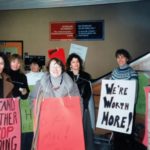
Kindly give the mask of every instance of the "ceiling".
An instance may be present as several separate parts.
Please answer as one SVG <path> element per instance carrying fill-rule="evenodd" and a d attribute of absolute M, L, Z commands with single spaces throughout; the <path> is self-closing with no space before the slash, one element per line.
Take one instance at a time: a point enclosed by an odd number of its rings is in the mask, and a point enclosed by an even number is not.
<path fill-rule="evenodd" d="M 141 1 L 139 0 L 0 0 L 0 10 L 6 10 L 23 9 L 28 9 L 41 8 L 45 8 L 60 7 L 77 6 L 94 5 L 100 4 L 115 3 L 126 2 L 137 1 Z"/>

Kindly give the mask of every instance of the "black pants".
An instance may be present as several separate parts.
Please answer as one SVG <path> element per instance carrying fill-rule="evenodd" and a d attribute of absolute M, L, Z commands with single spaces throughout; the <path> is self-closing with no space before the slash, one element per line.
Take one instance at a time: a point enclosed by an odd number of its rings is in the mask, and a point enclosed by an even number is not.
<path fill-rule="evenodd" d="M 32 141 L 33 137 L 33 132 L 30 132 L 26 133 L 22 133 L 21 136 L 21 150 L 31 150 Z"/>
<path fill-rule="evenodd" d="M 83 116 L 83 122 L 84 134 L 85 148 L 87 150 L 94 150 L 94 134 L 93 130 L 91 126 L 91 121 L 89 113 L 89 110 L 88 109 L 84 109 Z"/>

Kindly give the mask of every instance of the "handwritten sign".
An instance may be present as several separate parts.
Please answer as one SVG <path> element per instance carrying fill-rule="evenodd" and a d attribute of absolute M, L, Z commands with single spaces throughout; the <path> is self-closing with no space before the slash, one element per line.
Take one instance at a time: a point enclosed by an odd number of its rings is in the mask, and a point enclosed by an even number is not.
<path fill-rule="evenodd" d="M 148 80 L 149 82 L 148 76 L 145 75 L 145 73 L 138 73 L 138 87 L 137 100 L 136 109 L 136 113 L 143 114 L 145 114 L 146 108 L 146 99 L 145 101 L 146 98 L 144 88 L 145 87 L 148 85 Z"/>
<path fill-rule="evenodd" d="M 39 129 L 38 144 L 37 150 L 50 150 L 48 149 L 57 150 L 84 150 L 84 143 L 83 132 L 82 121 L 80 104 L 79 97 L 67 97 L 63 98 L 50 98 L 42 103 L 40 118 Z"/>
<path fill-rule="evenodd" d="M 84 62 L 85 62 L 87 51 L 88 47 L 83 46 L 75 44 L 71 44 L 70 48 L 69 55 L 73 53 L 75 53 L 79 55 Z"/>
<path fill-rule="evenodd" d="M 132 130 L 132 126 L 133 118 L 134 112 L 133 114 L 135 99 L 136 85 L 136 81 L 116 80 L 102 80 L 102 88 L 101 93 L 99 110 L 98 115 L 97 127 L 114 131 L 130 134 Z"/>
<path fill-rule="evenodd" d="M 33 131 L 33 115 L 31 107 L 31 103 L 30 100 L 21 100 L 20 103 L 21 113 L 22 127 L 22 133 L 31 132 Z"/>
<path fill-rule="evenodd" d="M 18 99 L 8 98 L 4 98 L 6 99 L 0 99 L 0 150 L 20 150 L 20 134 L 21 136 L 20 127 L 20 116 L 19 107 L 19 103 Z"/>
<path fill-rule="evenodd" d="M 149 135 L 148 130 L 148 113 L 149 113 L 148 111 L 149 107 L 148 109 L 149 103 L 150 98 L 149 100 L 150 86 L 149 88 L 148 86 L 144 88 L 146 97 L 146 107 L 145 120 L 145 128 L 144 137 L 142 142 L 147 148 L 148 144 L 148 133 Z"/>

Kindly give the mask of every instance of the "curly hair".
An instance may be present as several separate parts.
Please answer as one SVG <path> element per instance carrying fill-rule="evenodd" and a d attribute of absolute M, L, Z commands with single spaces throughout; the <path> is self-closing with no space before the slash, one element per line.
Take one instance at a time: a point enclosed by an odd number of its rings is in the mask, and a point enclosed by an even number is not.
<path fill-rule="evenodd" d="M 85 69 L 83 67 L 83 61 L 79 55 L 75 53 L 71 53 L 73 54 L 70 54 L 67 60 L 66 67 L 67 70 L 70 70 L 70 67 L 72 59 L 74 58 L 78 59 L 80 66 L 80 70 L 81 70 Z"/>

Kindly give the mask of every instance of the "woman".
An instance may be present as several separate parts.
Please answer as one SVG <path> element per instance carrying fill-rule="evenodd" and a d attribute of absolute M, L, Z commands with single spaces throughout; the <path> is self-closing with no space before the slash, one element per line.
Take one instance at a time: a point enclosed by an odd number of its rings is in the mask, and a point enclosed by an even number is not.
<path fill-rule="evenodd" d="M 18 55 L 18 54 L 14 54 L 10 56 L 10 69 L 9 74 L 14 85 L 13 93 L 13 97 L 18 97 L 22 99 L 26 99 L 27 98 L 29 94 L 29 90 L 27 82 L 27 79 L 25 75 L 21 70 L 22 60 L 21 56 Z"/>
<path fill-rule="evenodd" d="M 79 96 L 80 95 L 77 86 L 72 80 L 67 73 L 64 72 L 65 68 L 64 65 L 61 60 L 60 60 L 56 58 L 52 58 L 48 63 L 47 68 L 47 73 L 45 74 L 44 75 L 40 81 L 38 81 L 32 93 L 31 91 L 30 97 L 31 99 L 35 99 L 36 97 L 35 110 L 35 116 L 36 116 L 35 120 L 35 124 L 37 125 L 35 128 L 35 133 L 32 148 L 33 150 L 36 146 L 36 145 L 38 134 L 38 124 L 39 120 L 40 112 L 41 101 L 45 98 L 56 97 L 75 96 Z M 82 102 L 81 103 L 82 105 Z"/>
<path fill-rule="evenodd" d="M 118 49 L 115 54 L 116 59 L 118 66 L 118 67 L 114 69 L 111 75 L 111 79 L 114 80 L 118 80 L 122 79 L 125 80 L 137 80 L 137 76 L 138 78 L 137 74 L 128 64 L 131 58 L 131 57 L 128 51 L 124 49 Z"/>
<path fill-rule="evenodd" d="M 91 91 L 90 82 L 91 76 L 87 72 L 83 71 L 83 67 L 82 63 L 83 64 L 82 60 L 79 55 L 78 55 L 74 53 L 70 54 L 67 60 L 67 72 L 73 80 L 73 81 L 77 83 L 80 93 L 80 94 L 83 99 L 83 103 L 84 109 L 88 109 L 88 105 L 89 99 L 91 95 Z"/>
<path fill-rule="evenodd" d="M 118 67 L 114 69 L 111 75 L 111 79 L 114 80 L 136 80 L 137 82 L 138 76 L 137 74 L 128 64 L 131 58 L 131 57 L 128 51 L 124 49 L 118 49 L 115 54 L 116 59 L 118 66 Z M 133 129 L 131 134 L 126 134 L 115 132 L 114 133 L 114 150 L 133 150 L 134 148 L 134 137 L 133 133 L 135 122 L 135 110 L 134 113 L 133 124 L 132 129 Z"/>
<path fill-rule="evenodd" d="M 83 64 L 82 60 L 79 55 L 78 55 L 74 53 L 70 54 L 67 60 L 67 72 L 73 80 L 76 84 L 77 83 L 80 93 L 81 96 L 83 100 L 83 105 L 84 109 L 83 114 L 83 118 L 84 134 L 86 150 L 89 150 L 94 149 L 93 142 L 93 131 L 91 125 L 91 120 L 90 118 L 88 106 L 90 97 L 91 97 L 91 89 L 90 82 L 91 76 L 87 72 L 83 71 Z"/>
<path fill-rule="evenodd" d="M 72 96 L 78 96 L 80 95 L 76 84 L 74 83 L 67 73 L 63 72 L 65 71 L 65 68 L 61 60 L 60 60 L 56 58 L 52 58 L 48 63 L 47 68 L 48 73 L 45 73 L 41 80 L 37 83 L 36 87 L 32 93 L 31 92 L 31 96 L 30 94 L 31 99 L 37 98 L 41 95 L 38 94 L 43 94 L 43 98 L 56 97 Z"/>
<path fill-rule="evenodd" d="M 9 76 L 6 74 L 7 70 L 7 65 L 6 67 L 7 63 L 7 59 L 6 56 L 2 53 L 0 53 L 0 98 L 11 98 L 12 96 L 12 91 L 14 86 L 13 85 Z"/>
<path fill-rule="evenodd" d="M 30 64 L 30 73 L 29 71 L 26 75 L 28 83 L 28 85 L 33 86 L 35 85 L 37 81 L 41 79 L 44 74 L 45 73 L 41 71 L 42 66 L 41 65 L 39 61 L 37 61 L 39 60 L 35 58 L 34 60 L 33 58 Z"/>

